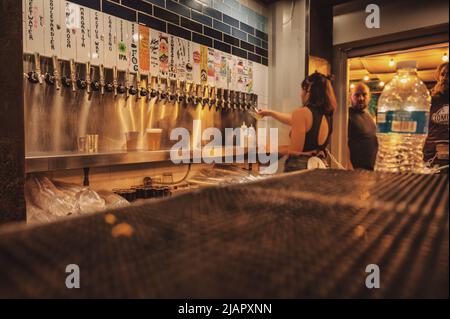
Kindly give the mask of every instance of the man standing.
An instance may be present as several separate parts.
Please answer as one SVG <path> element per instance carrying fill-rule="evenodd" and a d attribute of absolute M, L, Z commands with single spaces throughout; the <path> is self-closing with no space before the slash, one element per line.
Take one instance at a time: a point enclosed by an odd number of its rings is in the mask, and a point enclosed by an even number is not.
<path fill-rule="evenodd" d="M 375 164 L 378 151 L 378 142 L 376 134 L 377 128 L 374 120 L 368 111 L 368 106 L 370 99 L 370 91 L 367 85 L 363 83 L 357 83 L 352 89 L 350 98 L 351 102 L 351 106 L 349 110 L 348 142 L 349 152 L 349 168 L 371 170 L 373 171 Z"/>

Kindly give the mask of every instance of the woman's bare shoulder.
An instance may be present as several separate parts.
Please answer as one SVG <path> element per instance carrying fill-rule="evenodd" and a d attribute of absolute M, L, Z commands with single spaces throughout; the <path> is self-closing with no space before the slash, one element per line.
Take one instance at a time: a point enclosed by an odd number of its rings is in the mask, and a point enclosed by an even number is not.
<path fill-rule="evenodd" d="M 298 107 L 293 111 L 292 116 L 293 120 L 295 118 L 305 118 L 309 116 L 311 116 L 311 111 L 306 107 Z"/>

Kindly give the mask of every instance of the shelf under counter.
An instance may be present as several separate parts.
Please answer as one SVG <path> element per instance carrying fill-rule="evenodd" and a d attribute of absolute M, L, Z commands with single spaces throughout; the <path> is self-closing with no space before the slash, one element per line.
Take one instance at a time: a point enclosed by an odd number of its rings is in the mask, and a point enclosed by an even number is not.
<path fill-rule="evenodd" d="M 137 164 L 170 161 L 170 150 L 150 151 L 133 151 L 129 152 L 122 150 L 118 151 L 110 151 L 94 153 L 66 152 L 60 152 L 56 153 L 50 152 L 31 152 L 26 155 L 26 173 L 31 173 L 46 172 L 60 170 L 89 168 Z M 221 155 L 212 154 L 207 158 L 215 158 L 224 157 L 225 153 L 228 149 L 222 149 Z M 189 159 L 194 160 L 195 156 L 191 150 Z M 247 154 L 247 149 L 243 152 Z M 233 154 L 236 150 L 234 147 Z"/>

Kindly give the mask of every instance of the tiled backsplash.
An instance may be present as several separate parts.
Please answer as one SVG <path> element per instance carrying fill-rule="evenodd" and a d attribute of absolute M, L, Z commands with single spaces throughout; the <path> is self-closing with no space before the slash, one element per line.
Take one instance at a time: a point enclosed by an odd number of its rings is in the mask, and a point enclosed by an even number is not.
<path fill-rule="evenodd" d="M 164 32 L 238 56 L 268 66 L 268 34 L 265 32 L 267 28 L 267 18 L 234 0 L 70 0 L 74 2 L 130 21 L 136 21 L 154 29 Z"/>

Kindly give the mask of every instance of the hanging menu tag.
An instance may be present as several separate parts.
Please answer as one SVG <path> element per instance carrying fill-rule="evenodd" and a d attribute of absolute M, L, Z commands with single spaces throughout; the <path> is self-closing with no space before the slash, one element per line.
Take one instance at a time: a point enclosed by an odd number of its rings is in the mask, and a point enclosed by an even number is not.
<path fill-rule="evenodd" d="M 79 5 L 76 17 L 76 28 L 77 28 L 76 32 L 77 62 L 81 63 L 85 63 L 90 61 L 90 57 L 91 53 L 90 46 L 91 42 L 90 35 L 90 9 Z"/>
<path fill-rule="evenodd" d="M 117 45 L 116 24 L 116 20 L 118 19 L 111 15 L 103 14 L 103 19 L 104 41 L 104 63 L 105 67 L 109 68 L 113 68 L 117 63 Z"/>
<path fill-rule="evenodd" d="M 215 84 L 215 50 L 211 48 L 208 48 L 207 67 L 207 74 L 208 72 L 207 82 L 208 84 L 214 86 Z"/>
<path fill-rule="evenodd" d="M 90 44 L 91 53 L 90 57 L 91 59 L 91 63 L 98 66 L 104 63 L 105 54 L 104 49 L 105 51 L 104 21 L 103 14 L 100 12 L 95 10 L 91 10 L 90 16 L 91 36 L 91 46 Z"/>
<path fill-rule="evenodd" d="M 193 56 L 193 43 L 189 41 L 186 41 L 187 45 L 187 54 L 186 73 L 186 79 L 188 82 L 192 82 L 193 80 L 193 71 L 194 67 Z"/>
<path fill-rule="evenodd" d="M 148 74 L 150 71 L 150 29 L 142 25 L 139 25 L 139 64 L 140 72 L 143 74 Z"/>
<path fill-rule="evenodd" d="M 218 83 L 216 83 L 216 86 L 220 88 L 227 88 L 227 57 L 224 53 L 220 53 L 219 60 L 218 75 Z M 217 73 L 217 69 L 216 67 L 216 71 Z"/>
<path fill-rule="evenodd" d="M 176 79 L 177 73 L 177 64 L 175 56 L 176 55 L 175 44 L 175 37 L 170 35 L 169 38 L 169 78 L 172 79 Z"/>
<path fill-rule="evenodd" d="M 208 76 L 208 47 L 201 45 L 200 48 L 200 80 L 201 84 L 207 84 Z"/>
<path fill-rule="evenodd" d="M 139 72 L 139 28 L 138 24 L 130 22 L 128 22 L 128 42 L 129 42 L 127 46 L 128 50 L 127 52 L 128 68 L 130 72 L 135 73 Z"/>
<path fill-rule="evenodd" d="M 45 0 L 44 5 L 44 38 L 45 56 L 50 57 L 54 55 L 60 57 L 61 53 L 61 13 L 61 1 L 57 0 Z"/>
<path fill-rule="evenodd" d="M 27 34 L 28 30 L 27 25 L 27 17 L 26 10 L 27 0 L 22 0 L 22 13 L 23 27 L 22 31 L 23 39 L 22 38 L 23 46 L 23 50 L 25 53 L 28 52 L 27 47 Z"/>
<path fill-rule="evenodd" d="M 26 24 L 26 46 L 25 46 L 29 53 L 40 53 L 41 55 L 45 54 L 44 43 L 44 4 L 43 0 L 26 0 L 25 6 Z"/>
<path fill-rule="evenodd" d="M 158 76 L 159 74 L 159 32 L 151 29 L 150 34 L 151 38 L 150 43 L 150 71 L 152 76 Z"/>
<path fill-rule="evenodd" d="M 159 75 L 162 77 L 168 77 L 169 73 L 169 56 L 170 52 L 169 47 L 169 37 L 168 35 L 164 33 L 160 33 L 159 36 L 159 63 L 160 61 L 159 68 Z"/>
<path fill-rule="evenodd" d="M 181 38 L 175 38 L 175 58 L 176 64 L 177 78 L 181 81 L 186 81 L 186 71 L 187 73 L 186 67 L 188 63 L 188 41 L 185 40 Z"/>
<path fill-rule="evenodd" d="M 117 68 L 122 71 L 126 71 L 128 68 L 128 63 L 127 58 L 128 48 L 127 46 L 129 42 L 128 39 L 128 30 L 127 21 L 121 19 L 117 19 L 116 27 L 117 29 Z"/>
<path fill-rule="evenodd" d="M 77 11 L 79 10 L 78 5 L 73 4 L 67 1 L 63 1 L 61 8 L 62 34 L 61 41 L 62 41 L 61 50 L 61 59 L 68 60 L 72 59 L 76 59 L 76 19 Z"/>
<path fill-rule="evenodd" d="M 193 71 L 193 81 L 196 85 L 197 84 L 201 83 L 201 49 L 200 45 L 196 43 L 192 43 L 192 51 Z"/>

